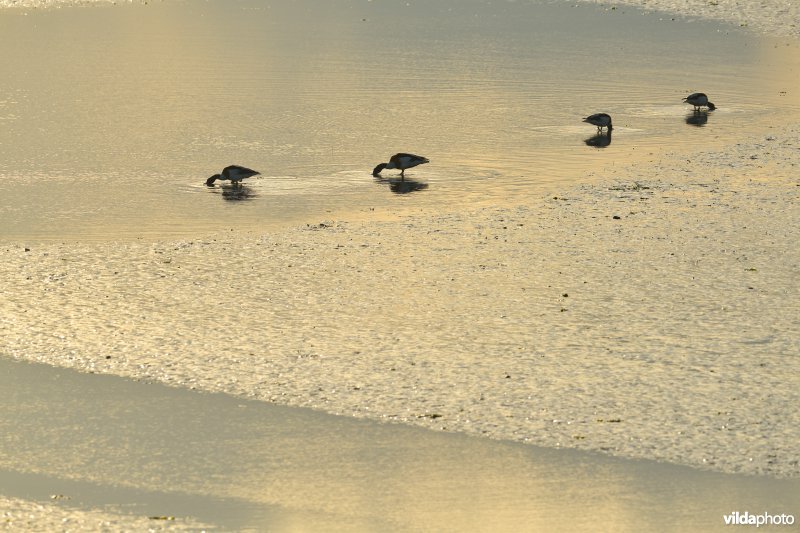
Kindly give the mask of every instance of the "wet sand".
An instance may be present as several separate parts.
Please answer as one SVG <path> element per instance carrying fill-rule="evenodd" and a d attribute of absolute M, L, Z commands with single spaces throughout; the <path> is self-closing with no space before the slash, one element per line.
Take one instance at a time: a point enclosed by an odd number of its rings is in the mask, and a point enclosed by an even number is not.
<path fill-rule="evenodd" d="M 71 520 L 68 508 L 104 509 L 106 520 L 119 520 L 111 511 L 145 517 L 156 527 L 166 524 L 233 531 L 587 531 L 597 524 L 614 531 L 662 531 L 664 523 L 679 531 L 720 529 L 722 517 L 735 509 L 759 509 L 773 513 L 790 511 L 800 495 L 800 480 L 716 473 L 646 460 L 628 460 L 597 453 L 548 448 L 354 418 L 166 386 L 0 359 L 0 387 L 6 401 L 0 404 L 0 435 L 13 435 L 13 439 L 0 438 L 0 492 L 7 497 L 46 501 L 34 520 L 52 508 Z M 21 525 L 24 514 L 16 512 L 9 519 Z M 179 518 L 196 517 L 188 524 Z"/>
<path fill-rule="evenodd" d="M 71 531 L 198 531 L 205 529 L 201 522 L 187 520 L 179 517 L 133 517 L 128 514 L 114 513 L 98 509 L 89 511 L 85 510 L 66 508 L 55 503 L 50 504 L 15 498 L 0 497 L 0 529 L 34 532 Z"/>
<path fill-rule="evenodd" d="M 379 210 L 352 219 L 316 220 L 302 226 L 263 235 L 236 230 L 193 240 L 80 244 L 2 243 L 0 326 L 5 356 L 97 373 L 105 373 L 378 420 L 398 422 L 547 446 L 593 450 L 622 457 L 645 458 L 717 471 L 795 478 L 800 474 L 800 397 L 798 299 L 798 180 L 800 129 L 778 124 L 768 131 L 744 132 L 742 141 L 719 150 L 667 155 L 652 162 L 587 176 L 587 182 L 546 197 L 519 198 L 499 207 L 397 217 Z M 47 529 L 63 517 L 48 505 L 28 524 L 30 502 L 3 500 L 5 525 Z M 782 18 L 748 23 L 752 29 L 784 31 L 786 2 L 771 2 L 759 12 Z M 684 4 L 647 2 L 645 6 L 683 10 Z M 116 520 L 114 516 L 90 514 L 82 520 Z M 739 12 L 707 15 L 734 21 Z"/>
<path fill-rule="evenodd" d="M 722 472 L 797 478 L 800 470 L 799 398 L 797 298 L 798 232 L 798 128 L 786 128 L 750 138 L 724 151 L 669 158 L 619 171 L 553 197 L 529 198 L 515 206 L 394 219 L 376 212 L 374 220 L 324 221 L 268 235 L 230 233 L 212 238 L 178 242 L 2 245 L 4 301 L 0 304 L 0 330 L 10 357 L 97 373 L 106 373 L 369 419 L 398 422 L 544 446 L 588 450 L 628 458 L 643 458 Z M 6 526 L 27 528 L 66 518 L 78 529 L 97 530 L 98 521 L 126 520 L 103 510 L 86 514 L 6 499 Z M 185 527 L 180 520 L 160 527 Z"/>
<path fill-rule="evenodd" d="M 597 450 L 628 457 L 644 457 L 730 472 L 796 477 L 800 471 L 800 413 L 788 408 L 798 401 L 797 246 L 797 130 L 755 138 L 726 150 L 622 170 L 606 182 L 569 189 L 554 197 L 524 199 L 519 206 L 385 220 L 325 221 L 267 235 L 229 234 L 191 241 L 146 243 L 5 245 L 2 250 L 4 290 L 0 328 L 10 357 L 328 411 L 539 444 Z"/>
<path fill-rule="evenodd" d="M 627 6 L 662 12 L 691 19 L 707 19 L 724 21 L 762 33 L 785 37 L 800 37 L 800 5 L 795 2 L 769 1 L 763 2 L 754 2 L 747 0 L 722 0 L 718 1 L 698 0 L 582 0 L 582 1 L 606 6 L 613 11 L 620 10 Z M 674 17 L 668 16 L 668 20 L 673 21 Z"/>

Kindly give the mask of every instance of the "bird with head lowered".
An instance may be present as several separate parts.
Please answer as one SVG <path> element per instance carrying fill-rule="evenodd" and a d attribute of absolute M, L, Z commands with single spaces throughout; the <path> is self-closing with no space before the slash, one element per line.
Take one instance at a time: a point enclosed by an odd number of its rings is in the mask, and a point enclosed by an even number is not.
<path fill-rule="evenodd" d="M 599 133 L 605 127 L 609 133 L 613 129 L 612 122 L 610 115 L 603 113 L 597 113 L 589 116 L 583 119 L 582 121 L 596 126 Z"/>
<path fill-rule="evenodd" d="M 371 174 L 377 178 L 384 169 L 401 169 L 401 178 L 404 178 L 404 170 L 423 164 L 430 162 L 428 158 L 408 153 L 398 153 L 390 157 L 389 163 L 382 163 L 376 166 Z"/>
<path fill-rule="evenodd" d="M 236 186 L 241 184 L 242 180 L 249 178 L 256 175 L 260 175 L 260 172 L 244 167 L 237 165 L 231 165 L 224 168 L 221 174 L 216 174 L 210 177 L 206 181 L 206 185 L 210 187 L 218 180 L 225 181 L 231 181 L 232 185 Z"/>
<path fill-rule="evenodd" d="M 694 106 L 694 111 L 699 111 L 700 107 L 707 107 L 709 111 L 714 111 L 716 108 L 716 106 L 708 100 L 708 96 L 704 93 L 693 93 L 686 97 L 683 101 L 690 104 Z"/>

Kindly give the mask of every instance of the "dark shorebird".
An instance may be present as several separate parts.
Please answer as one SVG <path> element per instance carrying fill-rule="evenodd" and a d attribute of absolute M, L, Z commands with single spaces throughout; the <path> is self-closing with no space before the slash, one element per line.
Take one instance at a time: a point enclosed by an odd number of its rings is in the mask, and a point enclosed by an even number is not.
<path fill-rule="evenodd" d="M 398 153 L 390 157 L 389 163 L 382 163 L 376 166 L 373 170 L 372 175 L 378 177 L 383 169 L 401 169 L 401 178 L 404 178 L 404 170 L 417 166 L 421 164 L 428 163 L 429 161 L 426 157 L 405 153 Z"/>
<path fill-rule="evenodd" d="M 589 123 L 598 127 L 598 132 L 602 131 L 603 128 L 607 128 L 609 133 L 613 129 L 612 122 L 610 115 L 603 113 L 597 113 L 589 116 L 583 119 L 583 122 Z"/>
<path fill-rule="evenodd" d="M 242 180 L 256 175 L 260 175 L 260 172 L 237 165 L 232 165 L 224 168 L 221 174 L 216 174 L 208 178 L 206 182 L 206 186 L 212 186 L 216 180 L 227 181 L 231 181 L 234 186 L 240 185 Z"/>
<path fill-rule="evenodd" d="M 699 107 L 707 107 L 710 112 L 716 109 L 715 105 L 709 101 L 707 95 L 704 93 L 693 93 L 682 100 L 694 106 L 694 111 L 699 111 Z"/>

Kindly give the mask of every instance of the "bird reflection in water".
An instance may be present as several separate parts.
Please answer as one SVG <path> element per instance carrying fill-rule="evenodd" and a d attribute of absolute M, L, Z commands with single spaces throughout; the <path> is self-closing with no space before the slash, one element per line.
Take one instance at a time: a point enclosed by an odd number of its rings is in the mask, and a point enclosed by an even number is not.
<path fill-rule="evenodd" d="M 219 192 L 222 196 L 223 200 L 228 201 L 244 201 L 251 200 L 257 197 L 257 193 L 247 186 L 243 185 L 233 185 L 229 186 L 224 186 L 214 189 L 215 192 Z"/>
<path fill-rule="evenodd" d="M 605 148 L 611 144 L 611 138 L 612 132 L 609 130 L 605 132 L 600 132 L 595 135 L 584 140 L 584 143 L 588 146 L 599 148 Z"/>
<path fill-rule="evenodd" d="M 407 178 L 385 178 L 379 175 L 375 177 L 375 183 L 383 185 L 388 185 L 391 192 L 398 194 L 406 194 L 424 190 L 428 188 L 428 184 Z"/>
<path fill-rule="evenodd" d="M 693 126 L 700 127 L 705 126 L 708 121 L 708 111 L 703 111 L 697 110 L 687 114 L 685 118 L 685 123 Z"/>

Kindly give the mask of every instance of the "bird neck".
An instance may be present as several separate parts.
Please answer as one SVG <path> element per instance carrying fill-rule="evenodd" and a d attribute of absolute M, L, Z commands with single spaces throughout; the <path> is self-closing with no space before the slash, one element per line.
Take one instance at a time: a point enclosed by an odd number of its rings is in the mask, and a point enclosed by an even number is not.
<path fill-rule="evenodd" d="M 380 173 L 383 170 L 388 167 L 389 168 L 394 168 L 392 167 L 391 167 L 385 163 L 381 163 L 374 168 L 372 174 L 377 177 Z"/>

